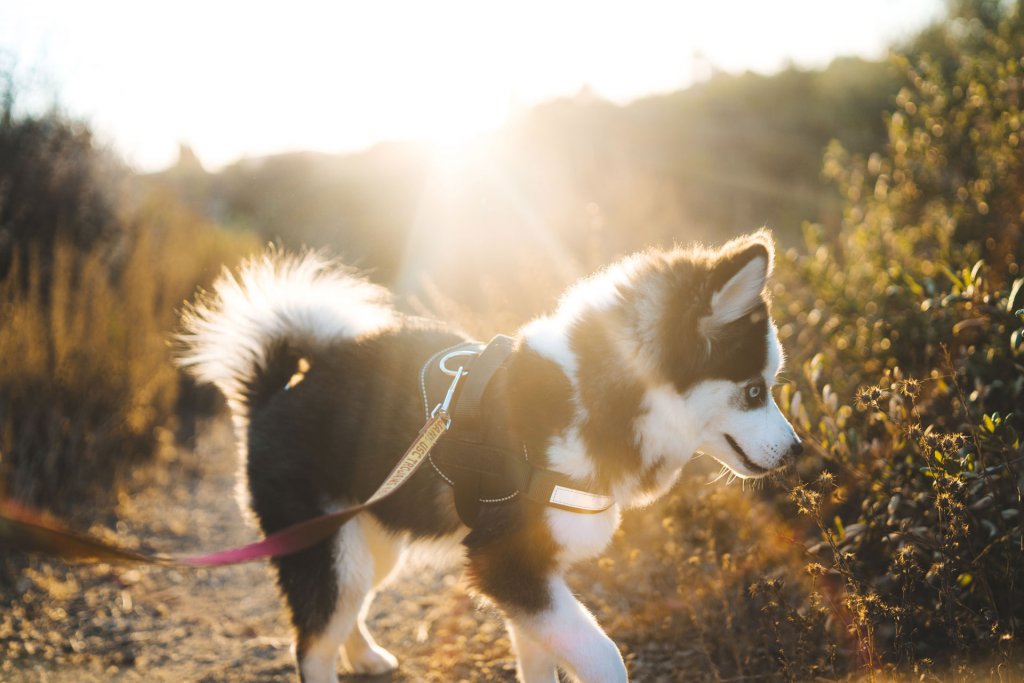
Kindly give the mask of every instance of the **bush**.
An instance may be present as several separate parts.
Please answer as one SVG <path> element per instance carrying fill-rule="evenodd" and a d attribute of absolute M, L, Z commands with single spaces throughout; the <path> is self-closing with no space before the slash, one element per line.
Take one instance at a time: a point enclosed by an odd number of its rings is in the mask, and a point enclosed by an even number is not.
<path fill-rule="evenodd" d="M 995 656 L 1004 663 L 1020 652 L 1014 636 L 1024 625 L 1024 589 L 1016 576 L 1024 561 L 1021 518 L 1022 454 L 1019 436 L 1024 422 L 1019 406 L 1024 395 L 1024 286 L 1020 229 L 1024 208 L 1024 161 L 1018 136 L 1024 72 L 1024 16 L 1015 4 L 987 29 L 979 21 L 950 22 L 942 44 L 959 58 L 952 69 L 924 54 L 915 61 L 897 57 L 909 80 L 889 121 L 886 153 L 857 158 L 834 145 L 826 157 L 825 172 L 836 181 L 846 200 L 842 229 L 831 236 L 817 225 L 806 228 L 807 254 L 788 253 L 775 294 L 782 335 L 796 358 L 810 358 L 779 398 L 818 454 L 803 465 L 792 497 L 820 535 L 814 567 L 841 580 L 843 605 L 863 663 L 872 669 L 888 662 L 907 670 L 920 668 L 922 660 L 950 663 Z"/>
<path fill-rule="evenodd" d="M 136 187 L 142 198 L 134 203 L 124 199 L 129 176 L 95 145 L 87 127 L 51 113 L 41 117 L 15 117 L 13 97 L 8 95 L 0 115 L 0 357 L 0 494 L 65 514 L 95 514 L 95 506 L 113 502 L 117 474 L 152 454 L 172 414 L 180 380 L 171 362 L 166 336 L 176 323 L 175 310 L 201 281 L 211 279 L 221 265 L 256 246 L 247 234 L 222 231 L 196 217 L 169 198 Z"/>

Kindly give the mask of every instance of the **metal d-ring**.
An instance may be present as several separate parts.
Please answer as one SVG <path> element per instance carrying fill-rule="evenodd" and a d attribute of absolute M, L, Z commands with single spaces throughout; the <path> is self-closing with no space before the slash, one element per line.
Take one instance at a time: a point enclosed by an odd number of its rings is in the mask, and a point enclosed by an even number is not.
<path fill-rule="evenodd" d="M 446 364 L 448 360 L 456 357 L 467 356 L 477 356 L 480 352 L 472 350 L 463 349 L 452 351 L 443 356 L 439 362 L 439 367 L 442 372 L 448 376 L 457 377 L 467 373 L 464 372 L 464 366 L 460 366 L 458 370 L 450 370 Z"/>

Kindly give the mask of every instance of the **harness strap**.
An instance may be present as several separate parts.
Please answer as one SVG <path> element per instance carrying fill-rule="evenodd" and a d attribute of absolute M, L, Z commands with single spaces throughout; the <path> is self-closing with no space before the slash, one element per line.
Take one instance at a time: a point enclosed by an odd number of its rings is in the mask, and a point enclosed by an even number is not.
<path fill-rule="evenodd" d="M 427 376 L 436 377 L 438 371 L 452 376 L 450 362 L 446 368 L 444 359 L 457 355 L 477 355 L 464 369 L 465 380 L 454 395 L 451 409 L 453 427 L 430 457 L 431 464 L 440 476 L 452 486 L 456 510 L 461 520 L 468 526 L 474 526 L 483 503 L 500 503 L 520 497 L 548 506 L 579 513 L 597 513 L 609 509 L 615 502 L 610 496 L 585 490 L 569 476 L 532 465 L 525 456 L 525 446 L 516 435 L 511 434 L 501 415 L 484 410 L 483 398 L 487 389 L 512 352 L 515 341 L 509 337 L 499 334 L 486 345 L 466 343 L 437 352 L 420 371 L 425 409 L 432 403 L 429 397 L 428 384 L 438 389 L 440 385 L 427 381 Z"/>
<path fill-rule="evenodd" d="M 495 374 L 502 366 L 512 352 L 514 340 L 506 335 L 496 335 L 470 364 L 466 374 L 466 380 L 459 394 L 452 413 L 453 433 L 441 458 L 452 468 L 455 507 L 460 519 L 468 526 L 473 526 L 479 514 L 485 478 L 501 476 L 503 467 L 510 459 L 504 456 L 504 451 L 487 444 L 487 429 L 482 408 L 484 394 Z"/>
<path fill-rule="evenodd" d="M 484 427 L 482 423 L 482 404 L 483 396 L 495 373 L 504 363 L 513 350 L 514 342 L 513 338 L 503 335 L 496 335 L 471 364 L 452 416 L 460 439 L 466 441 L 484 443 Z"/>
<path fill-rule="evenodd" d="M 456 504 L 459 511 L 459 492 L 464 488 L 460 485 L 468 478 L 483 476 L 497 476 L 508 482 L 517 493 L 534 502 L 578 513 L 597 513 L 608 509 L 615 501 L 609 496 L 580 489 L 578 484 L 568 475 L 534 466 L 527 461 L 515 458 L 505 449 L 484 444 L 453 441 L 447 444 L 444 459 L 445 469 L 457 472 L 453 478 L 461 484 L 456 486 Z M 474 503 L 478 504 L 484 502 L 478 499 Z"/>

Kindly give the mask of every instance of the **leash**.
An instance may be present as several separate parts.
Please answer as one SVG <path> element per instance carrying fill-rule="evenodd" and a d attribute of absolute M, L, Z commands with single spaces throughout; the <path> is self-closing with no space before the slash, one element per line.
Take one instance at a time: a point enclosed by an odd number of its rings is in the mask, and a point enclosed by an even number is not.
<path fill-rule="evenodd" d="M 0 547 L 52 555 L 71 560 L 117 562 L 177 567 L 212 567 L 233 565 L 293 554 L 323 541 L 358 514 L 371 508 L 394 493 L 422 464 L 427 455 L 451 424 L 447 406 L 459 378 L 456 378 L 445 402 L 438 405 L 406 452 L 377 490 L 364 503 L 298 523 L 267 536 L 263 540 L 239 547 L 199 555 L 172 555 L 135 551 L 102 541 L 92 536 L 71 531 L 50 518 L 11 501 L 0 501 Z"/>

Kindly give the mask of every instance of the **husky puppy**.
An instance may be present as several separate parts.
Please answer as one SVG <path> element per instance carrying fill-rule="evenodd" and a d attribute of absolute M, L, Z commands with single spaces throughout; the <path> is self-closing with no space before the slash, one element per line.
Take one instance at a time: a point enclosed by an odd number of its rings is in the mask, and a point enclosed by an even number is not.
<path fill-rule="evenodd" d="M 784 360 L 764 289 L 774 261 L 771 234 L 764 229 L 715 249 L 697 248 L 642 252 L 627 258 L 568 289 L 553 314 L 533 320 L 519 330 L 500 379 L 487 390 L 486 400 L 500 403 L 533 464 L 572 478 L 580 489 L 606 492 L 615 504 L 598 514 L 583 514 L 523 499 L 483 506 L 471 531 L 459 521 L 449 485 L 431 466 L 422 466 L 394 495 L 342 527 L 334 539 L 272 562 L 295 628 L 297 664 L 304 683 L 334 683 L 340 652 L 348 671 L 377 675 L 396 668 L 397 658 L 376 643 L 364 621 L 375 591 L 417 546 L 443 550 L 463 562 L 471 586 L 504 613 L 523 683 L 555 683 L 560 669 L 584 683 L 627 681 L 621 652 L 567 586 L 562 576 L 574 562 L 599 554 L 611 540 L 623 509 L 646 504 L 667 491 L 695 451 L 712 455 L 740 477 L 759 477 L 787 463 L 801 450 L 800 441 L 769 393 Z M 247 503 L 265 534 L 369 498 L 425 423 L 419 372 L 432 355 L 465 339 L 446 324 L 401 315 L 392 306 L 387 291 L 314 254 L 294 256 L 274 253 L 246 262 L 235 277 L 228 272 L 185 314 L 181 363 L 200 380 L 215 383 L 229 402 L 242 454 Z"/>

